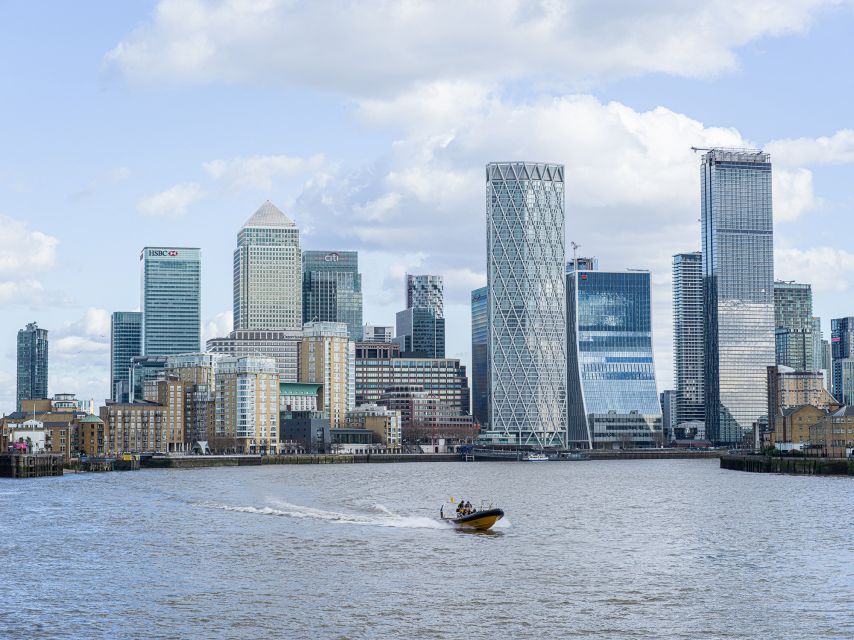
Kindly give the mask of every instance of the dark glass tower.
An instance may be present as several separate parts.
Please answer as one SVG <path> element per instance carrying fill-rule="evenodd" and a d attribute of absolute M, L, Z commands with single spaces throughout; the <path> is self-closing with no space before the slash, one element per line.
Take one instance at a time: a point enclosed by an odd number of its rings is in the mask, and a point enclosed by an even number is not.
<path fill-rule="evenodd" d="M 445 318 L 437 316 L 435 309 L 424 307 L 414 307 L 396 313 L 396 336 L 393 340 L 399 344 L 401 351 L 417 357 L 436 358 L 445 358 Z"/>
<path fill-rule="evenodd" d="M 303 264 L 303 322 L 337 322 L 346 323 L 348 328 L 348 337 L 353 340 L 361 340 L 363 333 L 363 304 L 361 282 L 361 275 L 358 271 L 358 253 L 354 251 L 304 251 L 302 260 Z"/>
<path fill-rule="evenodd" d="M 141 355 L 141 330 L 142 316 L 141 312 L 113 312 L 111 319 L 111 387 L 110 396 L 114 402 L 128 402 L 130 395 L 130 370 L 133 358 Z"/>
<path fill-rule="evenodd" d="M 18 331 L 17 338 L 17 410 L 21 410 L 22 400 L 48 398 L 48 330 L 38 328 L 37 322 L 27 324 L 25 328 Z"/>
<path fill-rule="evenodd" d="M 472 410 L 474 418 L 482 425 L 486 424 L 489 419 L 488 392 L 488 287 L 482 287 L 471 292 L 472 367 Z"/>
<path fill-rule="evenodd" d="M 850 394 L 852 390 L 844 389 L 842 371 L 843 361 L 854 358 L 854 317 L 845 317 L 841 318 L 831 319 L 832 393 L 839 401 L 845 395 Z"/>
<path fill-rule="evenodd" d="M 767 367 L 775 364 L 773 265 L 772 169 L 769 155 L 761 151 L 737 149 L 712 149 L 703 155 L 701 165 L 701 206 L 704 307 L 704 378 L 706 434 L 709 439 L 720 444 L 739 443 L 755 422 L 767 421 Z"/>

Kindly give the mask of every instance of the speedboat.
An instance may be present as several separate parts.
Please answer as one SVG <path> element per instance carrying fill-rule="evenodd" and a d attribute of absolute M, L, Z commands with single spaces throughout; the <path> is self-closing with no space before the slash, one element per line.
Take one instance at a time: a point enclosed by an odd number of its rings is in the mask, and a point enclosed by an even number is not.
<path fill-rule="evenodd" d="M 540 462 L 549 461 L 548 457 L 545 453 L 539 452 L 530 452 L 524 459 L 525 461 L 534 462 Z"/>
<path fill-rule="evenodd" d="M 490 505 L 487 507 L 482 506 L 466 514 L 460 514 L 449 509 L 449 513 L 454 513 L 454 516 L 444 514 L 446 505 L 442 505 L 440 512 L 440 518 L 453 524 L 456 528 L 477 530 L 484 531 L 489 530 L 499 520 L 504 516 L 503 510 L 499 508 L 495 508 Z"/>

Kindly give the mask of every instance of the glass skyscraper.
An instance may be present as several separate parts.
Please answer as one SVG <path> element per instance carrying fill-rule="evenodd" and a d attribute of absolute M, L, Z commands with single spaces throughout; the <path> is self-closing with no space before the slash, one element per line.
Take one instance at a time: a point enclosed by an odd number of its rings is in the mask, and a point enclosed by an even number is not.
<path fill-rule="evenodd" d="M 702 254 L 697 252 L 674 254 L 672 268 L 673 322 L 674 391 L 672 420 L 675 426 L 688 422 L 703 422 L 705 415 L 703 384 L 704 368 L 703 348 L 703 328 L 704 322 L 702 272 Z"/>
<path fill-rule="evenodd" d="M 566 339 L 564 166 L 555 164 L 516 162 L 488 163 L 486 172 L 489 394 L 490 430 L 481 436 L 485 441 L 537 446 L 566 446 Z"/>
<path fill-rule="evenodd" d="M 614 272 L 576 271 L 566 275 L 568 376 L 568 418 L 570 446 L 580 448 L 649 447 L 655 444 L 660 435 L 662 415 L 653 359 L 649 273 L 640 271 Z"/>
<path fill-rule="evenodd" d="M 472 366 L 472 412 L 476 421 L 483 425 L 489 421 L 488 396 L 488 287 L 482 287 L 471 292 Z"/>
<path fill-rule="evenodd" d="M 142 355 L 163 356 L 184 353 L 194 353 L 200 351 L 201 311 L 200 281 L 201 277 L 201 251 L 197 248 L 169 247 L 145 247 L 140 254 L 141 265 Z"/>
<path fill-rule="evenodd" d="M 831 337 L 832 395 L 839 400 L 845 395 L 851 394 L 850 390 L 843 388 L 842 361 L 854 358 L 854 317 L 844 317 L 842 318 L 831 319 Z"/>
<path fill-rule="evenodd" d="M 776 281 L 774 285 L 776 363 L 800 371 L 812 371 L 814 363 L 814 352 L 811 284 Z"/>
<path fill-rule="evenodd" d="M 113 312 L 111 319 L 111 357 L 110 361 L 111 379 L 111 387 L 110 396 L 114 402 L 128 402 L 130 395 L 130 370 L 133 358 L 141 355 L 142 345 L 141 341 L 142 319 L 142 312 Z"/>
<path fill-rule="evenodd" d="M 701 207 L 704 309 L 705 373 L 704 377 L 706 437 L 716 443 L 738 443 L 754 423 L 767 420 L 767 367 L 775 364 L 773 272 L 773 224 L 770 156 L 762 151 L 731 149 L 712 149 L 703 155 L 701 165 Z"/>
<path fill-rule="evenodd" d="M 443 279 L 441 275 L 416 275 L 406 274 L 406 309 L 421 307 L 433 309 L 439 318 L 444 318 L 443 305 Z"/>
<path fill-rule="evenodd" d="M 48 398 L 48 330 L 39 328 L 36 322 L 28 324 L 17 333 L 17 410 L 21 410 L 23 400 Z"/>
<path fill-rule="evenodd" d="M 348 336 L 351 340 L 361 340 L 363 333 L 363 305 L 361 281 L 361 275 L 358 270 L 358 253 L 354 251 L 303 251 L 303 323 L 318 322 L 338 322 L 347 324 Z"/>
<path fill-rule="evenodd" d="M 437 316 L 436 309 L 424 307 L 414 307 L 396 313 L 396 335 L 393 341 L 399 344 L 402 352 L 412 355 L 429 358 L 445 358 L 445 318 Z"/>
<path fill-rule="evenodd" d="M 302 258 L 299 242 L 299 230 L 293 221 L 268 200 L 254 213 L 239 231 L 234 256 L 233 285 L 233 313 L 235 330 L 301 330 L 303 317 L 302 308 Z"/>

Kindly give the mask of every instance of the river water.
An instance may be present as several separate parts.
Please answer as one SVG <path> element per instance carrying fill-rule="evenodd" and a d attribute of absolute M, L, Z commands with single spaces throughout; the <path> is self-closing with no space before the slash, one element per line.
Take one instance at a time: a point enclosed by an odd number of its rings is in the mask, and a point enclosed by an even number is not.
<path fill-rule="evenodd" d="M 532 463 L 433 463 L 279 466 L 68 475 L 61 478 L 0 481 L 1 636 L 13 638 L 111 638 L 116 637 L 199 638 L 441 638 L 455 636 L 509 638 L 854 638 L 854 483 L 853 479 L 752 474 L 720 470 L 716 461 L 603 461 Z M 459 533 L 437 519 L 439 503 L 451 496 L 493 500 L 508 513 L 493 535 Z"/>

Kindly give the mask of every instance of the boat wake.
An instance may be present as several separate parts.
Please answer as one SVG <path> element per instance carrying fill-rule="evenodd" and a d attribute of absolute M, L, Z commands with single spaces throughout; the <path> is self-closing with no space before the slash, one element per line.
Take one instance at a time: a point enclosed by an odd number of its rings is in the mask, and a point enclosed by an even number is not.
<path fill-rule="evenodd" d="M 283 501 L 271 501 L 276 506 L 240 506 L 209 502 L 201 503 L 201 506 L 228 511 L 273 516 L 326 521 L 335 524 L 420 529 L 445 529 L 450 528 L 448 524 L 432 518 L 421 516 L 405 516 L 394 513 L 382 505 L 374 505 L 371 514 L 357 513 L 347 513 L 330 511 L 288 503 Z"/>

